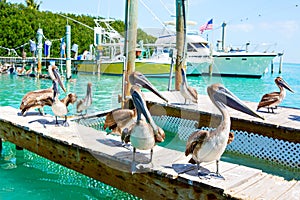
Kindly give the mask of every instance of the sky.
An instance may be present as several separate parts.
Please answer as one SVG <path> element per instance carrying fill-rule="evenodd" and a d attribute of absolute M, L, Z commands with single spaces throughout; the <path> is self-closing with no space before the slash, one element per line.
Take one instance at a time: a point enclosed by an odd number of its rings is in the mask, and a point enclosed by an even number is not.
<path fill-rule="evenodd" d="M 283 61 L 291 63 L 300 63 L 300 0 L 250 0 L 246 1 L 232 0 L 221 1 L 219 0 L 187 0 L 187 19 L 198 23 L 189 29 L 197 29 L 209 20 L 213 18 L 213 31 L 204 31 L 203 36 L 215 45 L 217 40 L 221 40 L 221 25 L 224 21 L 227 25 L 226 26 L 225 44 L 234 47 L 240 47 L 245 43 L 250 42 L 250 47 L 254 48 L 261 44 L 265 44 L 263 49 L 274 50 L 277 52 L 284 52 Z M 93 16 L 108 17 L 120 20 L 124 20 L 125 0 L 88 0 L 84 1 L 80 0 L 43 0 L 39 10 L 43 11 L 60 12 L 64 13 L 83 14 Z M 162 22 L 175 20 L 175 0 L 137 0 L 138 6 L 138 28 L 163 28 Z M 7 0 L 7 2 L 14 3 L 21 3 L 25 4 L 26 0 Z"/>

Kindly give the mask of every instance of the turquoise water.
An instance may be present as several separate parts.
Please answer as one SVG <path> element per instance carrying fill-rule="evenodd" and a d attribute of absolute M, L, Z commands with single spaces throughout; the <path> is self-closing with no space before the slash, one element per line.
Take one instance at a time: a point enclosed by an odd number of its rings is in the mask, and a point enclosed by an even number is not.
<path fill-rule="evenodd" d="M 105 199 L 136 199 L 136 197 L 118 190 L 54 163 L 26 150 L 22 151 L 15 150 L 15 145 L 5 141 L 0 159 L 0 199 Z M 220 82 L 233 92 L 242 100 L 258 102 L 263 94 L 278 90 L 273 80 L 278 76 L 278 72 L 273 74 L 268 73 L 260 79 L 236 78 L 206 77 L 188 77 L 189 84 L 197 89 L 200 94 L 206 94 L 206 86 L 212 83 Z M 122 78 L 112 76 L 79 74 L 73 77 L 78 81 L 67 83 L 67 88 L 68 92 L 74 92 L 82 99 L 85 95 L 87 81 L 93 82 L 93 104 L 89 111 L 92 112 L 114 108 L 120 106 L 117 102 L 118 94 L 121 94 L 121 86 Z M 46 79 L 39 79 L 24 77 L 20 77 L 13 75 L 0 75 L 0 106 L 11 106 L 18 109 L 23 95 L 29 91 L 46 88 L 51 86 L 51 81 Z M 300 82 L 299 78 L 300 68 L 300 64 L 284 64 L 282 76 L 295 92 L 294 94 L 287 92 L 286 98 L 281 105 L 285 106 L 300 108 L 299 102 L 300 96 Z M 168 79 L 162 78 L 148 78 L 158 90 L 166 90 L 168 86 Z M 69 108 L 71 115 L 75 110 L 75 106 L 70 105 Z M 230 155 L 224 154 L 223 159 L 231 160 Z M 184 143 L 178 142 L 182 145 L 179 149 L 184 150 Z M 46 112 L 51 113 L 51 108 L 45 108 Z"/>

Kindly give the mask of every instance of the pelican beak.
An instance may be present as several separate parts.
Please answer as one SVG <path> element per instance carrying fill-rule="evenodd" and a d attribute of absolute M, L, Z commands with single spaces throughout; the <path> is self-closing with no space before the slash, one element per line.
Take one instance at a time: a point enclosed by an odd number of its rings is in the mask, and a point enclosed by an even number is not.
<path fill-rule="evenodd" d="M 138 72 L 133 72 L 129 77 L 130 82 L 132 85 L 137 84 L 149 90 L 165 101 L 168 102 L 167 98 L 164 97 L 150 82 L 142 73 Z"/>
<path fill-rule="evenodd" d="M 282 78 L 279 82 L 280 85 L 288 90 L 293 93 L 294 93 L 294 92 L 288 84 L 289 83 L 285 82 Z"/>
<path fill-rule="evenodd" d="M 66 90 L 63 83 L 62 82 L 61 77 L 58 71 L 56 66 L 51 66 L 51 64 L 48 68 L 49 75 L 50 77 L 53 81 L 57 80 L 57 81 L 64 92 L 66 92 Z"/>
<path fill-rule="evenodd" d="M 181 68 L 182 81 L 184 82 L 188 82 L 186 80 L 186 76 L 185 72 L 183 68 Z"/>
<path fill-rule="evenodd" d="M 54 90 L 53 95 L 52 101 L 54 102 L 55 98 L 58 93 L 58 89 L 57 82 L 55 81 L 53 81 L 53 92 Z"/>
<path fill-rule="evenodd" d="M 224 104 L 234 109 L 255 117 L 259 118 L 263 120 L 264 120 L 264 117 L 261 116 L 256 113 L 248 107 L 237 97 L 231 92 L 226 88 L 222 86 L 219 86 L 214 95 L 214 98 L 216 102 L 219 102 Z"/>

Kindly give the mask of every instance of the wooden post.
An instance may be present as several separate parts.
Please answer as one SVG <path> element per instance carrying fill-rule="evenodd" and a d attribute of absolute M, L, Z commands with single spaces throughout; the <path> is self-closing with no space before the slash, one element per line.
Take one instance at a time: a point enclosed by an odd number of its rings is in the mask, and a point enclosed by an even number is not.
<path fill-rule="evenodd" d="M 3 146 L 2 143 L 2 138 L 0 138 L 0 156 L 1 154 Z"/>
<path fill-rule="evenodd" d="M 282 71 L 282 67 L 283 57 L 283 53 L 280 53 L 278 54 L 280 58 L 279 67 L 279 75 Z"/>
<path fill-rule="evenodd" d="M 181 70 L 184 66 L 185 61 L 184 58 L 183 51 L 184 53 L 184 30 L 182 6 L 183 6 L 182 1 L 183 0 L 176 0 L 176 44 L 177 54 L 176 58 L 175 77 L 175 90 L 180 90 L 180 85 L 182 81 Z"/>
<path fill-rule="evenodd" d="M 41 69 L 42 71 L 42 56 L 43 40 L 43 31 L 40 27 L 37 32 L 37 38 L 38 42 L 37 46 L 38 54 L 38 67 L 37 71 L 38 73 L 38 77 L 42 74 Z"/>
<path fill-rule="evenodd" d="M 70 25 L 66 25 L 66 76 L 67 80 L 71 78 L 71 27 Z"/>
<path fill-rule="evenodd" d="M 271 73 L 272 75 L 274 71 L 274 67 L 273 60 L 271 60 Z"/>
<path fill-rule="evenodd" d="M 137 31 L 138 11 L 138 0 L 128 0 L 128 18 L 127 20 L 128 24 L 126 32 L 126 34 L 128 37 L 126 41 L 124 42 L 128 42 L 127 46 L 128 50 L 128 54 L 126 55 L 127 59 L 127 66 L 125 78 L 126 83 L 125 84 L 125 92 L 126 96 L 130 96 L 130 90 L 131 86 L 129 82 L 129 75 L 133 72 L 135 71 L 135 64 L 136 54 L 135 49 L 136 51 L 137 35 Z"/>

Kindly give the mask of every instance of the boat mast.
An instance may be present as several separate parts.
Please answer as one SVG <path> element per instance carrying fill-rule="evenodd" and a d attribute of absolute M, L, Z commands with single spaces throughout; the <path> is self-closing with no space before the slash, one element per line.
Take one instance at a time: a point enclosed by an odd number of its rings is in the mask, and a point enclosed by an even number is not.
<path fill-rule="evenodd" d="M 222 51 L 225 52 L 225 28 L 226 24 L 224 21 L 222 24 Z"/>

